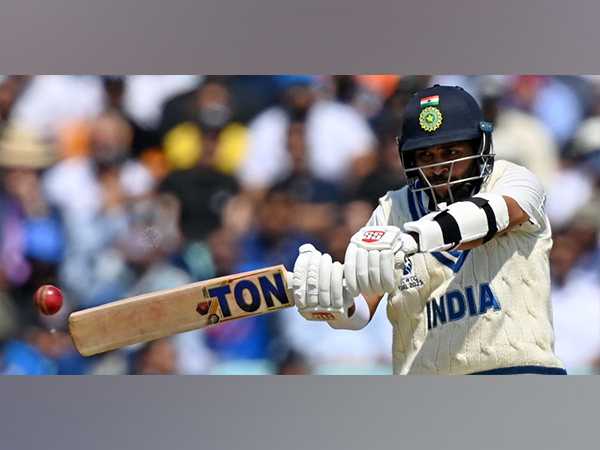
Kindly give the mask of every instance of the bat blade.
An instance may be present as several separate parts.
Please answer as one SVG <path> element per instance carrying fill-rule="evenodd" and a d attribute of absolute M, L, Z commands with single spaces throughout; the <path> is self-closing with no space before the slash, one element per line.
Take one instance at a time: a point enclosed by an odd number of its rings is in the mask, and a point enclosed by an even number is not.
<path fill-rule="evenodd" d="M 83 356 L 90 356 L 134 344 L 146 342 L 186 331 L 203 328 L 223 322 L 264 314 L 294 305 L 293 297 L 288 292 L 285 266 L 279 265 L 258 270 L 222 277 L 182 286 L 177 288 L 140 295 L 72 313 L 69 317 L 69 331 L 76 348 Z"/>

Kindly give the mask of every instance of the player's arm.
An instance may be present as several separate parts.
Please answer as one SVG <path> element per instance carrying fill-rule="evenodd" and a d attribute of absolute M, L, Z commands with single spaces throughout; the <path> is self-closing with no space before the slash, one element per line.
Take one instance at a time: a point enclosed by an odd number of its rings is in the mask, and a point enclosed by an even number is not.
<path fill-rule="evenodd" d="M 506 233 L 529 220 L 529 216 L 519 205 L 513 198 L 506 196 L 502 196 L 506 204 L 508 215 L 508 224 L 505 229 L 496 233 L 495 237 Z M 461 250 L 467 250 L 475 248 L 487 242 L 484 238 L 480 238 L 474 240 L 461 242 L 456 249 Z M 409 233 L 419 242 L 419 234 L 413 231 Z"/>
<path fill-rule="evenodd" d="M 497 233 L 497 236 L 507 233 L 518 226 L 530 220 L 529 216 L 519 205 L 514 199 L 508 196 L 503 196 L 504 199 L 507 205 L 509 219 L 509 223 L 506 229 Z M 485 239 L 481 238 L 473 241 L 460 244 L 456 249 L 463 250 L 467 250 L 475 248 L 483 244 Z"/>
<path fill-rule="evenodd" d="M 420 252 L 442 251 L 456 249 L 464 250 L 477 247 L 500 235 L 507 233 L 529 221 L 536 229 L 542 227 L 544 220 L 543 206 L 545 195 L 542 187 L 533 174 L 523 167 L 513 165 L 497 184 L 492 192 L 478 194 L 468 199 L 451 204 L 441 211 L 430 213 L 417 221 L 405 223 L 404 229 L 418 241 Z"/>

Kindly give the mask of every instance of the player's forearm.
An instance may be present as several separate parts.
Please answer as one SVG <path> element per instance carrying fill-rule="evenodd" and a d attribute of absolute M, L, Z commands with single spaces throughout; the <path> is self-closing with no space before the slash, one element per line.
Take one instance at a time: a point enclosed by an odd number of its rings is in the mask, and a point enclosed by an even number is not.
<path fill-rule="evenodd" d="M 504 234 L 525 222 L 529 219 L 528 215 L 524 212 L 515 200 L 507 196 L 497 197 L 494 207 L 489 207 L 486 216 L 487 224 L 482 220 L 477 221 L 470 217 L 465 217 L 466 211 L 453 212 L 453 219 L 456 223 L 459 233 L 461 227 L 469 229 L 471 234 L 476 233 L 482 234 L 487 231 L 486 237 L 470 239 L 469 234 L 465 235 L 461 235 L 462 240 L 453 248 L 460 250 L 469 250 L 481 246 L 491 239 Z M 422 234 L 432 242 L 431 233 L 431 227 L 428 222 L 433 222 L 429 219 L 422 219 L 424 227 L 421 230 L 419 225 L 413 227 L 421 232 L 411 231 L 408 233 L 418 242 L 420 251 L 424 252 L 438 250 L 431 248 L 431 243 L 422 244 L 421 239 Z M 451 233 L 448 229 L 452 224 L 448 224 L 449 220 L 439 222 L 441 237 L 444 238 Z M 504 216 L 495 225 L 496 229 L 492 235 L 489 235 L 490 226 L 493 226 L 493 219 L 498 219 L 498 215 Z M 436 244 L 443 244 L 440 241 Z M 501 223 L 505 224 L 503 227 Z"/>
<path fill-rule="evenodd" d="M 476 240 L 460 244 L 457 248 L 457 250 L 459 250 L 463 251 L 473 249 L 480 246 L 484 244 L 484 240 L 482 239 L 478 239 Z"/>
<path fill-rule="evenodd" d="M 485 240 L 481 239 L 479 239 L 472 241 L 463 243 L 459 245 L 456 249 L 461 250 L 469 250 L 477 247 L 483 244 Z M 416 232 L 411 232 L 407 234 L 410 234 L 418 243 L 419 241 L 419 236 Z"/>
<path fill-rule="evenodd" d="M 488 193 L 477 195 L 464 201 L 453 203 L 441 210 L 431 213 L 416 221 L 408 222 L 403 225 L 406 232 L 418 235 L 419 252 L 432 252 L 453 250 L 467 245 L 471 248 L 487 242 L 498 234 L 507 230 L 511 223 L 509 206 L 503 196 Z"/>

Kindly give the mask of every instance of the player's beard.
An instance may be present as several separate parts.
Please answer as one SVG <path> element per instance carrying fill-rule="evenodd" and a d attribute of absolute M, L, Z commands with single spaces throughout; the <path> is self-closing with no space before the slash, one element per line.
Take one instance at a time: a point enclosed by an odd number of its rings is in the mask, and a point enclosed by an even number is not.
<path fill-rule="evenodd" d="M 470 178 L 479 175 L 476 173 L 478 166 L 474 160 L 471 166 L 466 173 L 459 177 L 448 179 L 447 176 L 435 176 L 427 178 L 428 183 L 423 181 L 425 186 L 432 185 L 441 185 L 453 182 L 455 184 L 448 184 L 445 189 L 429 189 L 426 191 L 433 205 L 443 203 L 449 204 L 455 202 L 465 200 L 473 195 L 480 183 L 479 179 L 456 183 L 458 181 L 464 178 Z M 435 201 L 430 197 L 435 196 Z"/>

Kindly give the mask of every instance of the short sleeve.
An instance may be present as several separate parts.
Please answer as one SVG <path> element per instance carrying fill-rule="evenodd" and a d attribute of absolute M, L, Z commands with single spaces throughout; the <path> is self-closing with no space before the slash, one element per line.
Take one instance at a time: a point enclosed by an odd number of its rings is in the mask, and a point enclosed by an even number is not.
<path fill-rule="evenodd" d="M 509 197 L 515 200 L 519 205 L 528 215 L 530 219 L 530 223 L 537 229 L 543 228 L 546 222 L 545 211 L 544 207 L 545 203 L 546 195 L 541 183 L 533 173 L 524 167 L 510 163 L 491 189 L 490 192 Z"/>
<path fill-rule="evenodd" d="M 383 208 L 380 204 L 373 212 L 369 220 L 366 225 L 367 226 L 382 226 L 387 225 L 387 221 L 384 213 Z"/>
<path fill-rule="evenodd" d="M 386 194 L 379 198 L 379 204 L 373 212 L 366 226 L 395 226 L 401 228 L 406 221 L 411 220 L 403 212 L 405 206 L 402 199 L 406 197 L 407 187 L 394 191 L 388 191 Z"/>

